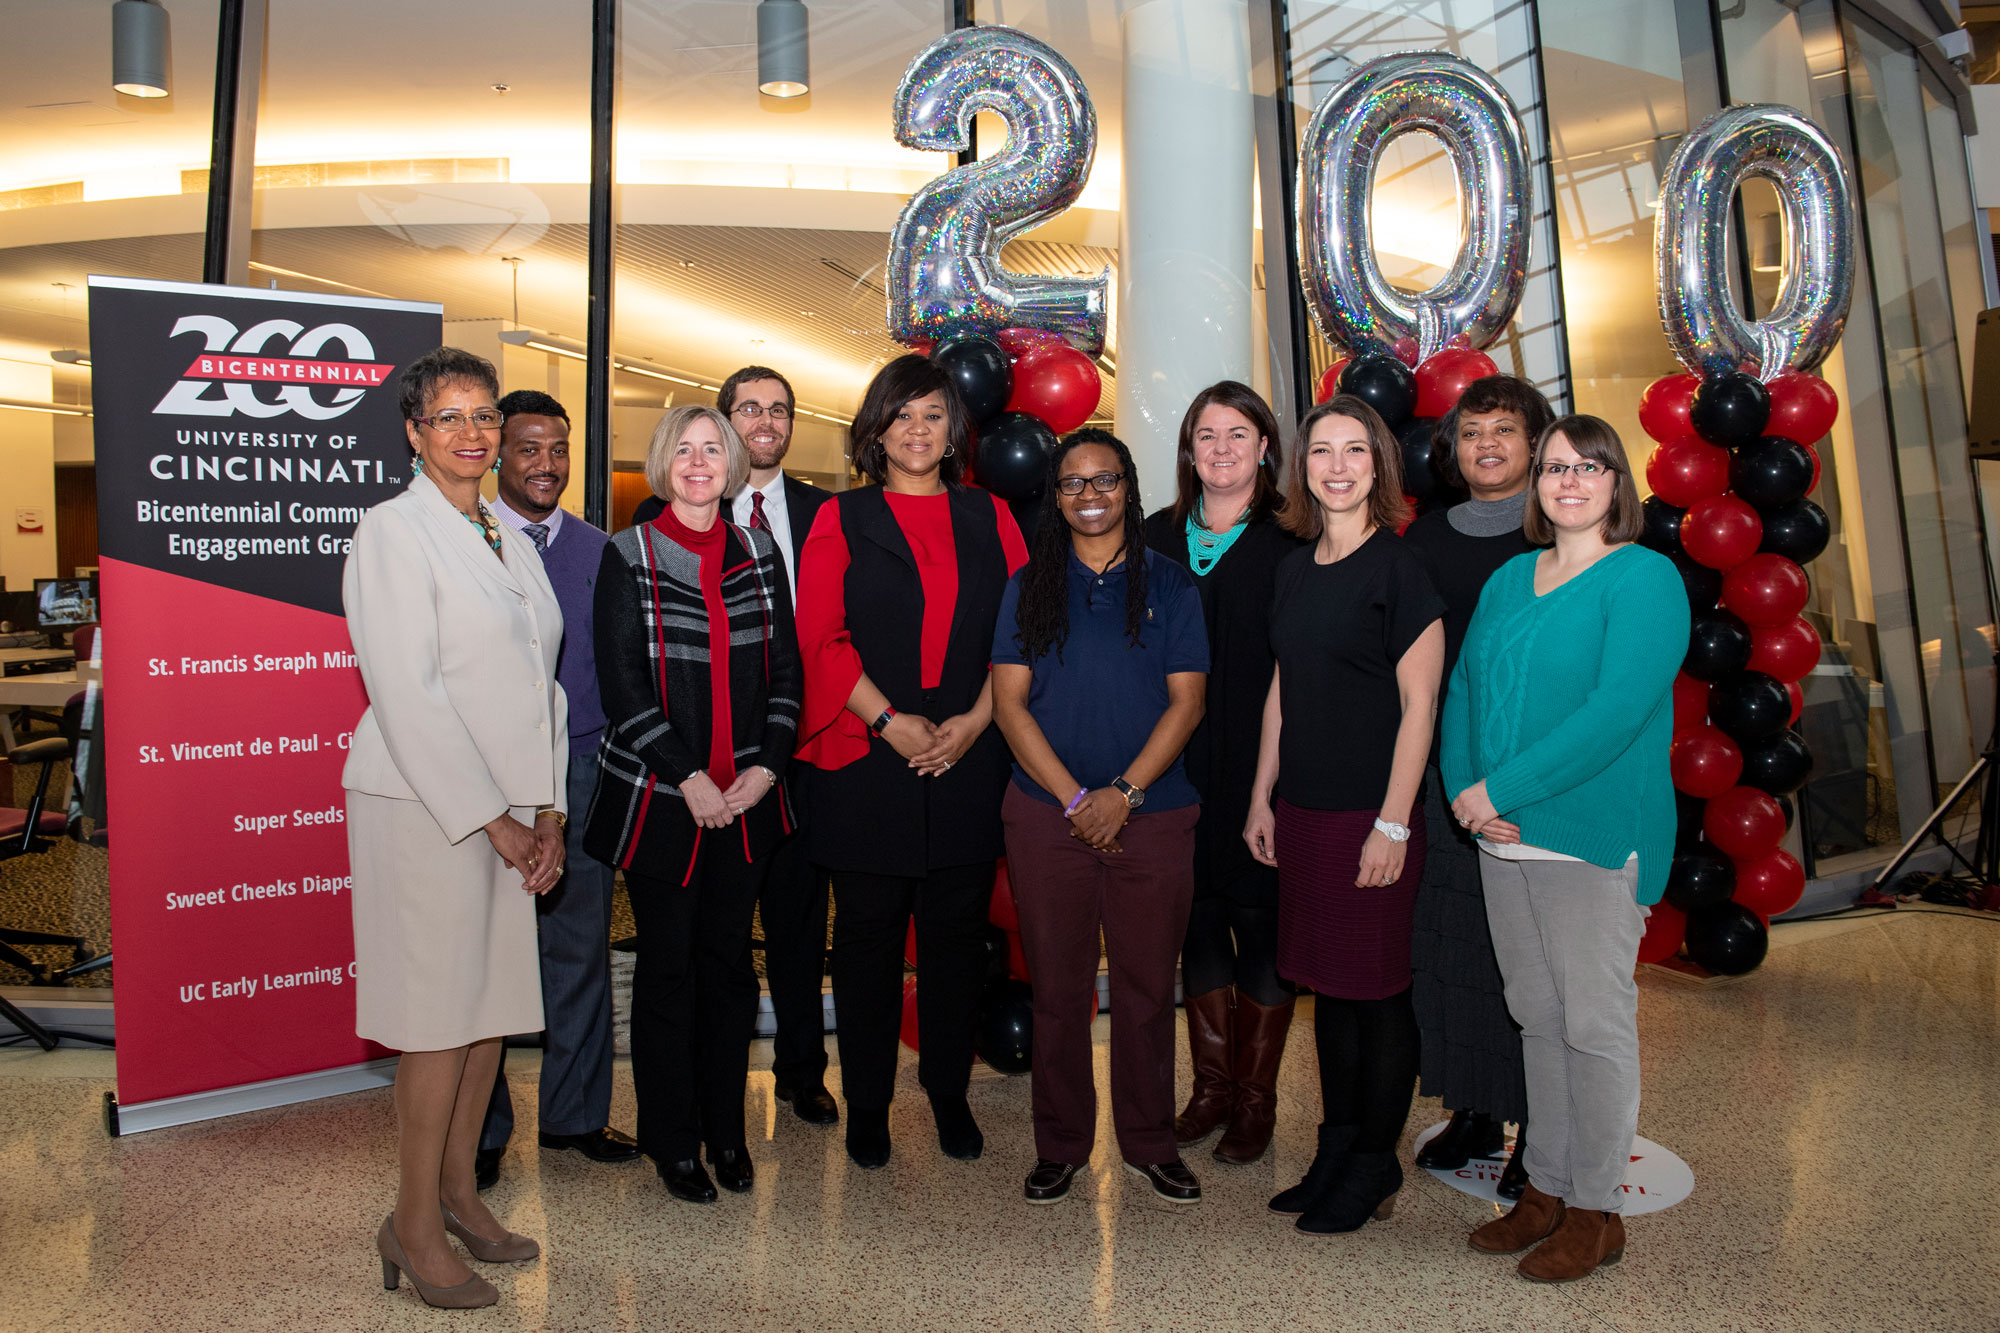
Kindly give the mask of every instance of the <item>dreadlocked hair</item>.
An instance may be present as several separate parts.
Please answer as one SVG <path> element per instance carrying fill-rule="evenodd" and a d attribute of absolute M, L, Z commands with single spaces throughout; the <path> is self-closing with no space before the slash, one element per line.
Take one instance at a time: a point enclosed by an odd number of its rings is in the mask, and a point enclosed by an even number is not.
<path fill-rule="evenodd" d="M 1146 619 L 1148 589 L 1143 511 L 1136 466 L 1126 445 L 1109 431 L 1085 427 L 1063 438 L 1048 463 L 1042 495 L 1057 512 L 1045 513 L 1035 529 L 1031 558 L 1023 573 L 1016 611 L 1017 640 L 1030 664 L 1053 649 L 1059 661 L 1069 629 L 1068 564 L 1072 550 L 1072 528 L 1060 517 L 1060 498 L 1057 484 L 1066 456 L 1079 446 L 1096 445 L 1109 449 L 1117 458 L 1124 489 L 1123 540 L 1126 592 L 1126 634 L 1131 645 L 1138 646 Z"/>

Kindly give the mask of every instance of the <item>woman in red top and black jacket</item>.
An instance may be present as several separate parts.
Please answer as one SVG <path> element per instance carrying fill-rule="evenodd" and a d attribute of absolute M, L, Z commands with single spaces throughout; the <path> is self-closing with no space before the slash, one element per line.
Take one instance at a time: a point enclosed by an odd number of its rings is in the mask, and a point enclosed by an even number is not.
<path fill-rule="evenodd" d="M 649 484 L 670 503 L 655 521 L 619 532 L 605 549 L 594 592 L 596 663 L 607 726 L 599 750 L 600 780 L 587 817 L 584 846 L 593 857 L 624 870 L 640 945 L 633 987 L 631 1047 L 640 1143 L 677 1199 L 706 1204 L 718 1196 L 699 1159 L 704 1141 L 721 1185 L 740 1194 L 753 1185 L 742 1103 L 759 994 L 750 948 L 753 914 L 770 849 L 794 828 L 781 780 L 796 740 L 801 678 L 785 570 L 771 534 L 722 521 L 719 502 L 749 474 L 749 454 L 726 418 L 712 407 L 688 406 L 668 411 L 651 439 L 646 468 Z"/>
<path fill-rule="evenodd" d="M 982 934 L 1002 843 L 1000 804 L 1010 769 L 1009 752 L 992 724 L 989 655 L 1000 602 L 1010 575 L 1027 561 L 1024 541 L 1007 507 L 988 493 L 962 485 L 971 435 L 966 411 L 950 378 L 921 356 L 893 360 L 870 384 L 850 432 L 856 470 L 873 483 L 832 496 L 816 516 L 799 561 L 799 639 L 806 684 L 799 757 L 808 761 L 811 858 L 831 871 L 836 908 L 831 962 L 850 1158 L 866 1169 L 886 1165 L 901 1013 L 904 941 L 914 914 L 918 966 L 919 1078 L 931 1101 L 943 1151 L 958 1159 L 978 1158 L 984 1141 L 967 1103 L 975 1015 L 985 970 Z"/>

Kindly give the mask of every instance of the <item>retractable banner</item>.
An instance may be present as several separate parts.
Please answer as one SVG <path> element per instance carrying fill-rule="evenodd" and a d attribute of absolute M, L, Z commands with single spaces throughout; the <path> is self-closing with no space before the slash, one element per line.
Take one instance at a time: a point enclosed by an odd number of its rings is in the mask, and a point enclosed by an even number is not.
<path fill-rule="evenodd" d="M 341 611 L 340 578 L 357 519 L 408 484 L 411 457 L 396 400 L 396 373 L 442 340 L 441 306 L 94 276 L 89 279 L 106 710 L 105 761 L 118 1049 L 116 1130 L 148 1128 L 364 1086 L 381 1078 L 310 1078 L 387 1055 L 355 1035 L 349 877 L 341 770 L 365 697 Z"/>

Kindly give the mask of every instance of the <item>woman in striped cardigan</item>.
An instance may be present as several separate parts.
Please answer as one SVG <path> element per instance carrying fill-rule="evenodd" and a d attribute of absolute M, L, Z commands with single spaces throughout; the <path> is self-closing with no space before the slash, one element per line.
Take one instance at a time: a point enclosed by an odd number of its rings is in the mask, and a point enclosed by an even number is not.
<path fill-rule="evenodd" d="M 640 1142 L 676 1199 L 713 1203 L 717 1189 L 699 1159 L 704 1142 L 721 1186 L 741 1194 L 754 1183 L 744 1127 L 743 1096 L 758 996 L 750 946 L 753 913 L 770 850 L 795 829 L 781 779 L 797 733 L 801 675 L 785 571 L 771 534 L 723 521 L 720 504 L 749 474 L 748 452 L 727 419 L 712 407 L 688 406 L 668 411 L 652 436 L 646 465 L 647 481 L 668 506 L 654 521 L 618 533 L 605 551 L 594 591 L 596 666 L 608 723 L 599 749 L 600 781 L 588 815 L 584 846 L 592 855 L 624 871 L 640 943 L 632 1003 L 631 1042 Z"/>

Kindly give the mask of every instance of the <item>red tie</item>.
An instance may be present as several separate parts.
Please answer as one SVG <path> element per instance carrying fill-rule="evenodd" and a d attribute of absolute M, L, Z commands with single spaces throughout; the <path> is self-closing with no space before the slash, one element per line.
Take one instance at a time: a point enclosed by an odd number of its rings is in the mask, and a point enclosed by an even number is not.
<path fill-rule="evenodd" d="M 750 527 L 768 532 L 772 531 L 765 514 L 763 493 L 753 491 L 753 510 L 750 520 Z"/>

